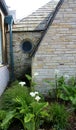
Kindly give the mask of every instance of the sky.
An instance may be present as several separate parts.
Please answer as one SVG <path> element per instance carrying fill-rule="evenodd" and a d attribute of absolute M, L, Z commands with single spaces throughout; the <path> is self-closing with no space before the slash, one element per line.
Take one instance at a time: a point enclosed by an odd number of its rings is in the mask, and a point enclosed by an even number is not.
<path fill-rule="evenodd" d="M 25 17 L 30 14 L 36 10 L 50 1 L 51 0 L 5 0 L 7 5 L 9 8 L 9 9 L 14 10 L 16 10 L 16 18 L 19 19 Z"/>

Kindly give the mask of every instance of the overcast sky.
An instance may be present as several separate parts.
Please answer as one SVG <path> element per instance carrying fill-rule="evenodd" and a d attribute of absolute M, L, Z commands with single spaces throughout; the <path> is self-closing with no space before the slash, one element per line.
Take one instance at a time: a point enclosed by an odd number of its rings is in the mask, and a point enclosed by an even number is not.
<path fill-rule="evenodd" d="M 17 19 L 22 18 L 30 14 L 36 10 L 40 7 L 44 5 L 50 1 L 51 0 L 5 0 L 7 5 L 8 5 L 8 8 L 9 6 L 11 10 L 16 10 L 16 17 Z M 55 0 L 57 1 L 59 0 Z"/>

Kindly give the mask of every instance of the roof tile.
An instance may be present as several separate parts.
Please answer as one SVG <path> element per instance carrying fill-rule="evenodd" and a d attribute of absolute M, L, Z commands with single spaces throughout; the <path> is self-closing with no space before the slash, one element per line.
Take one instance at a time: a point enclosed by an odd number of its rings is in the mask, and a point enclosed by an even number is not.
<path fill-rule="evenodd" d="M 13 27 L 13 31 L 22 31 L 20 30 L 24 31 L 23 30 L 27 31 L 38 30 L 38 31 L 41 30 L 45 30 L 48 24 L 49 20 L 49 18 L 50 20 L 53 15 L 54 10 L 55 11 L 57 5 L 60 0 L 59 1 L 53 0 L 52 0 L 49 2 L 48 3 L 37 10 L 30 15 L 20 20 L 18 20 L 20 21 L 16 23 Z"/>

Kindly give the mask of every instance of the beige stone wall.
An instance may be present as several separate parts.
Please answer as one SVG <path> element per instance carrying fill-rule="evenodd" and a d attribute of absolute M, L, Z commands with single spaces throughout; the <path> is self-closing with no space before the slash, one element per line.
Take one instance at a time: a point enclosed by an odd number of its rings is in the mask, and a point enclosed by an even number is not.
<path fill-rule="evenodd" d="M 76 74 L 76 0 L 64 0 L 64 2 L 61 7 L 57 13 L 57 14 L 52 24 L 53 25 L 50 25 L 39 47 L 37 52 L 36 53 L 35 57 L 33 58 L 32 65 L 32 74 L 34 78 L 34 73 L 37 72 L 39 74 L 36 79 L 38 83 L 40 83 L 45 79 L 50 79 L 54 78 L 55 74 L 54 72 L 56 68 L 57 69 L 59 70 L 62 75 L 67 74 L 71 76 Z M 36 88 L 42 91 L 46 91 L 44 90 L 49 89 L 45 86 L 47 85 L 42 84 L 43 87 L 42 88 L 40 84 L 39 87 L 40 88 Z"/>
<path fill-rule="evenodd" d="M 19 76 L 25 75 L 25 74 L 27 70 L 27 69 L 31 67 L 31 59 L 29 55 L 30 54 L 27 54 L 23 52 L 21 47 L 22 43 L 22 41 L 27 39 L 30 40 L 33 45 L 33 47 L 35 47 L 39 40 L 41 36 L 41 33 L 35 32 L 13 32 L 12 39 L 13 45 L 13 49 L 14 63 L 14 72 L 16 77 L 21 77 Z M 9 47 L 10 43 L 9 38 L 9 32 L 7 32 L 7 49 L 8 61 L 10 65 L 10 51 Z"/>

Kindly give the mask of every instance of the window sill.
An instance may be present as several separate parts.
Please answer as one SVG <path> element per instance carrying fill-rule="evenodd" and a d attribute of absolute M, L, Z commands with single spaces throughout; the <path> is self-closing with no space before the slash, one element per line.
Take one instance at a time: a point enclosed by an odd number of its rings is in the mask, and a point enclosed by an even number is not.
<path fill-rule="evenodd" d="M 8 68 L 8 65 L 2 64 L 0 64 L 0 68 L 7 66 Z"/>
<path fill-rule="evenodd" d="M 0 68 L 4 66 L 3 64 L 0 64 Z"/>

